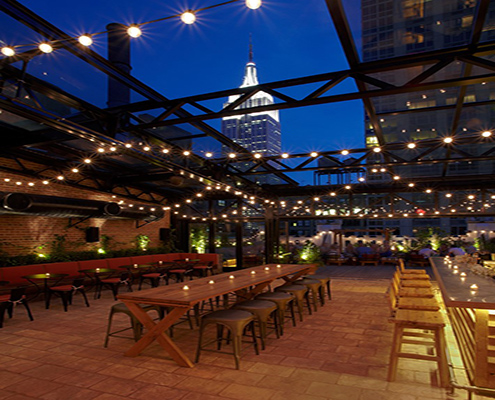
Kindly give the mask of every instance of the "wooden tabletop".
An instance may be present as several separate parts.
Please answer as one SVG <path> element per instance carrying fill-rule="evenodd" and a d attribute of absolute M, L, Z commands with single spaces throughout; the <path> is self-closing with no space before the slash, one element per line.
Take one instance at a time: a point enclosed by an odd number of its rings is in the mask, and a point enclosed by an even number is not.
<path fill-rule="evenodd" d="M 441 291 L 444 302 L 446 306 L 451 307 L 488 309 L 495 309 L 495 281 L 493 278 L 475 274 L 468 268 L 459 264 L 457 269 L 452 268 L 455 263 L 452 257 L 452 265 L 446 264 L 441 256 L 430 258 L 434 273 Z M 476 285 L 478 289 L 472 290 L 471 285 Z M 465 272 L 465 277 L 460 275 Z"/>
<path fill-rule="evenodd" d="M 229 273 L 225 273 L 212 276 L 150 289 L 134 292 L 118 294 L 118 298 L 123 301 L 144 304 L 171 306 L 191 307 L 201 301 L 227 293 L 236 291 L 265 282 L 270 282 L 278 278 L 290 275 L 313 268 L 312 264 L 297 265 L 295 264 L 269 264 L 252 268 L 247 268 L 242 270 Z M 188 289 L 185 290 L 186 285 Z"/>

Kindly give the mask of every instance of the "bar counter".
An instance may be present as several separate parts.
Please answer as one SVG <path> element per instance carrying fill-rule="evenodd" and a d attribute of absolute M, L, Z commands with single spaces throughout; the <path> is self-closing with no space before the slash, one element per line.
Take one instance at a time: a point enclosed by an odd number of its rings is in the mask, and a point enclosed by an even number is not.
<path fill-rule="evenodd" d="M 442 257 L 431 257 L 430 261 L 444 301 L 457 340 L 468 377 L 472 385 L 482 387 L 495 389 L 495 279 L 485 276 L 476 274 L 466 265 L 456 264 L 452 258 L 452 264 L 446 263 Z M 474 290 L 471 285 L 477 285 Z M 465 277 L 460 275 L 465 272 Z"/>

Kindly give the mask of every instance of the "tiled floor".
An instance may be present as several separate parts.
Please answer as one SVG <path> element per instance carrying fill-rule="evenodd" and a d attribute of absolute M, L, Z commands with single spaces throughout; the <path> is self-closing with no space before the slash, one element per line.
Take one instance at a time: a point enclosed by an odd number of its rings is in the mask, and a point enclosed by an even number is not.
<path fill-rule="evenodd" d="M 243 354 L 240 371 L 235 371 L 232 356 L 214 353 L 203 353 L 201 362 L 193 369 L 178 367 L 155 343 L 137 358 L 126 358 L 122 353 L 133 343 L 127 339 L 111 338 L 108 349 L 102 347 L 109 308 L 114 302 L 109 297 L 99 300 L 91 300 L 91 308 L 84 307 L 81 298 L 76 297 L 73 305 L 66 314 L 56 300 L 50 310 L 44 310 L 40 302 L 32 304 L 35 321 L 29 322 L 22 306 L 16 309 L 14 319 L 6 321 L 4 328 L 0 330 L 0 399 L 18 400 L 35 398 L 48 400 L 87 399 L 108 400 L 131 399 L 198 399 L 279 400 L 355 399 L 364 400 L 387 399 L 401 400 L 448 399 L 446 391 L 435 386 L 435 365 L 428 362 L 412 360 L 401 361 L 397 382 L 389 383 L 385 379 L 391 342 L 392 326 L 387 322 L 388 309 L 384 293 L 389 281 L 333 280 L 333 300 L 296 327 L 289 327 L 281 339 L 269 338 L 266 349 L 257 357 L 251 347 L 246 347 Z M 192 359 L 197 339 L 197 330 L 191 331 L 185 323 L 175 329 L 175 340 Z M 129 322 L 123 314 L 115 318 L 122 324 Z M 467 398 L 466 392 L 458 391 L 455 398 Z"/>

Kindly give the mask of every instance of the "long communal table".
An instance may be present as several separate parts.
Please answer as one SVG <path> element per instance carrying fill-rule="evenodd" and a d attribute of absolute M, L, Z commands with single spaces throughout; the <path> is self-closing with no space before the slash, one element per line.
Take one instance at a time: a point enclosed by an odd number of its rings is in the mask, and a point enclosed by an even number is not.
<path fill-rule="evenodd" d="M 449 263 L 446 259 L 439 257 L 431 257 L 430 261 L 437 281 L 456 337 L 467 374 L 471 384 L 483 388 L 495 389 L 495 280 L 490 277 L 475 274 L 467 266 L 456 263 L 453 257 Z"/>
<path fill-rule="evenodd" d="M 300 265 L 290 264 L 270 264 L 229 273 L 225 273 L 212 276 L 150 289 L 117 295 L 119 299 L 125 304 L 137 319 L 147 328 L 147 332 L 124 355 L 133 357 L 138 356 L 143 350 L 156 340 L 181 367 L 194 367 L 193 363 L 165 332 L 194 306 L 203 301 L 230 293 L 236 293 L 240 299 L 251 299 L 262 291 L 276 279 L 281 278 L 285 280 L 285 284 L 289 284 L 303 275 L 311 272 L 316 269 L 315 265 L 309 264 Z M 156 322 L 139 306 L 140 304 L 161 306 L 171 308 L 164 319 Z"/>

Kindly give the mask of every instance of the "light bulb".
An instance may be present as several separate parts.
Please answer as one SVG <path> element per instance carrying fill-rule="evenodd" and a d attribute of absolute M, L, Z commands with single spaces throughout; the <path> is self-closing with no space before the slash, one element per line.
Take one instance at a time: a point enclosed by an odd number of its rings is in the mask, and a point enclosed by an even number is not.
<path fill-rule="evenodd" d="M 443 139 L 444 143 L 451 143 L 453 142 L 453 138 L 451 137 L 446 137 Z"/>
<path fill-rule="evenodd" d="M 38 47 L 38 49 L 44 53 L 51 53 L 53 50 L 53 48 L 50 44 L 46 43 L 41 43 Z"/>
<path fill-rule="evenodd" d="M 485 137 L 489 137 L 493 134 L 492 133 L 491 131 L 484 131 L 483 133 L 482 131 L 482 136 Z M 2 51 L 3 53 L 3 48 Z"/>
<path fill-rule="evenodd" d="M 85 35 L 81 35 L 78 39 L 78 41 L 81 45 L 85 46 L 89 46 L 93 44 L 93 40 L 91 36 L 87 34 L 83 34 Z"/>
<path fill-rule="evenodd" d="M 12 47 L 2 47 L 1 51 L 4 56 L 10 57 L 15 55 L 15 49 Z"/>
<path fill-rule="evenodd" d="M 379 147 L 374 147 L 373 150 L 376 154 L 377 153 L 381 152 L 381 148 Z"/>
<path fill-rule="evenodd" d="M 348 155 L 349 153 L 349 151 L 347 150 L 342 150 L 341 153 L 343 155 Z"/>
<path fill-rule="evenodd" d="M 190 11 L 187 11 L 183 13 L 180 17 L 183 23 L 188 24 L 192 24 L 196 21 L 196 17 L 194 13 Z"/>
<path fill-rule="evenodd" d="M 262 1 L 260 0 L 246 0 L 246 2 L 245 2 L 247 7 L 254 10 L 254 9 L 258 9 L 262 5 Z"/>
<path fill-rule="evenodd" d="M 416 147 L 416 144 L 414 143 L 410 143 L 406 146 L 411 149 L 412 149 Z"/>
<path fill-rule="evenodd" d="M 127 33 L 130 37 L 137 38 L 142 35 L 142 32 L 138 25 L 132 25 L 128 27 L 127 32 Z"/>

